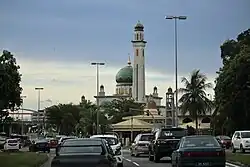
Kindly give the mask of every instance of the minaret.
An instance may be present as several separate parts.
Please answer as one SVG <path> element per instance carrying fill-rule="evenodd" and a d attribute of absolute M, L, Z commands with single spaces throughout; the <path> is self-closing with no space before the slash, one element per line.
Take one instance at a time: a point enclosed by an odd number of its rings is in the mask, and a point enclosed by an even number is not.
<path fill-rule="evenodd" d="M 134 53 L 133 75 L 133 93 L 132 97 L 134 98 L 136 102 L 143 103 L 145 102 L 145 67 L 144 50 L 147 42 L 145 41 L 144 40 L 144 26 L 138 20 L 138 22 L 134 28 L 134 40 L 131 41 L 133 45 Z"/>

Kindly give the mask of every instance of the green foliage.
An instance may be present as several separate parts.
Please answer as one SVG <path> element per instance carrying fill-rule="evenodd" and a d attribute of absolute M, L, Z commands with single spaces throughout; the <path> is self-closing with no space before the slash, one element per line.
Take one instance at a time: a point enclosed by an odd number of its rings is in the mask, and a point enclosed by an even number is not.
<path fill-rule="evenodd" d="M 73 134 L 71 133 L 79 134 L 80 132 L 84 134 L 94 134 L 96 131 L 96 125 L 97 107 L 96 105 L 91 103 L 92 102 L 88 102 L 84 103 L 79 104 L 81 105 L 65 104 L 61 104 L 53 106 L 50 107 L 46 109 L 46 113 L 49 126 L 55 127 L 60 134 Z M 105 113 L 100 113 L 100 121 L 101 129 L 104 131 L 108 129 L 108 122 L 104 114 Z"/>
<path fill-rule="evenodd" d="M 106 113 L 110 118 L 110 120 L 112 124 L 117 123 L 121 121 L 122 121 L 122 117 L 138 115 L 143 113 L 139 111 L 142 111 L 144 106 L 141 104 L 137 103 L 132 99 L 122 98 L 120 99 L 116 99 L 110 102 L 108 102 L 104 103 L 101 107 L 105 114 Z M 136 109 L 134 110 L 130 110 L 130 108 L 132 109 Z"/>
<path fill-rule="evenodd" d="M 216 127 L 222 127 L 221 131 L 227 130 L 230 134 L 235 130 L 240 129 L 249 129 L 250 127 L 249 120 L 250 122 L 250 58 L 250 29 L 249 29 L 238 35 L 237 40 L 229 40 L 225 41 L 221 47 L 221 58 L 223 62 L 223 67 L 219 69 L 218 76 L 216 79 L 215 95 L 216 111 L 215 116 L 216 114 Z"/>
<path fill-rule="evenodd" d="M 0 119 L 4 118 L 8 116 L 8 111 L 9 109 L 13 111 L 21 106 L 21 99 L 20 94 L 21 96 L 22 89 L 20 85 L 21 79 L 21 75 L 19 72 L 20 67 L 17 65 L 16 60 L 12 54 L 8 51 L 4 50 L 2 55 L 0 57 Z"/>
<path fill-rule="evenodd" d="M 179 92 L 183 94 L 179 100 L 180 104 L 180 108 L 184 116 L 187 113 L 194 119 L 196 120 L 196 129 L 198 129 L 198 116 L 207 114 L 207 112 L 211 111 L 213 107 L 213 105 L 212 101 L 207 98 L 206 89 L 212 88 L 212 84 L 211 83 L 207 83 L 207 77 L 198 70 L 194 70 L 191 74 L 190 78 L 188 79 L 184 77 L 182 78 L 181 82 L 185 84 L 185 88 L 181 88 L 180 87 Z"/>

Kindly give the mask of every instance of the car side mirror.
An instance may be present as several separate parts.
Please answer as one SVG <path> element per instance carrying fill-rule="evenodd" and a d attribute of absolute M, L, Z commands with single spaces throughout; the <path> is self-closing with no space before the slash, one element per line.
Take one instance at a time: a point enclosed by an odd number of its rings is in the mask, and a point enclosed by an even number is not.
<path fill-rule="evenodd" d="M 240 139 L 240 136 L 235 137 L 238 139 Z"/>

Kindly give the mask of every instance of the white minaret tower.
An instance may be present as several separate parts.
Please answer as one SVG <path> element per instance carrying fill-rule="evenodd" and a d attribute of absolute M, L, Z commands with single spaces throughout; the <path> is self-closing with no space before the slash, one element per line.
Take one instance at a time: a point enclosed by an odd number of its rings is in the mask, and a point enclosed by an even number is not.
<path fill-rule="evenodd" d="M 143 103 L 145 102 L 145 67 L 144 50 L 147 42 L 145 41 L 144 40 L 144 26 L 138 20 L 138 22 L 134 28 L 134 40 L 131 41 L 133 45 L 134 53 L 133 75 L 133 87 L 132 91 L 133 91 L 132 97 L 134 98 L 136 102 Z"/>

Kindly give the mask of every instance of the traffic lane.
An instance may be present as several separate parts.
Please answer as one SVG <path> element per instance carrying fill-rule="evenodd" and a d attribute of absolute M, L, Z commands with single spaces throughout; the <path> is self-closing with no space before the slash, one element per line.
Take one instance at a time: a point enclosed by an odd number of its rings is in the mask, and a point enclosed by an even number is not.
<path fill-rule="evenodd" d="M 158 167 L 169 167 L 173 166 L 171 165 L 171 161 L 169 157 L 165 157 L 161 159 L 159 163 L 156 163 L 148 160 L 148 155 L 141 155 L 138 157 L 132 157 L 129 152 L 123 152 L 124 162 L 128 161 L 129 162 L 136 164 L 139 166 L 144 167 L 153 167 L 151 166 Z"/>
<path fill-rule="evenodd" d="M 161 159 L 159 163 L 156 163 L 148 160 L 148 155 L 142 155 L 138 157 L 132 157 L 128 154 L 124 154 L 124 161 L 128 161 L 134 163 L 135 163 L 142 167 L 152 167 L 150 166 L 159 167 L 169 167 L 173 166 L 171 164 L 171 159 L 169 157 L 165 157 Z M 239 167 L 239 166 L 228 163 L 227 163 L 225 167 Z"/>

